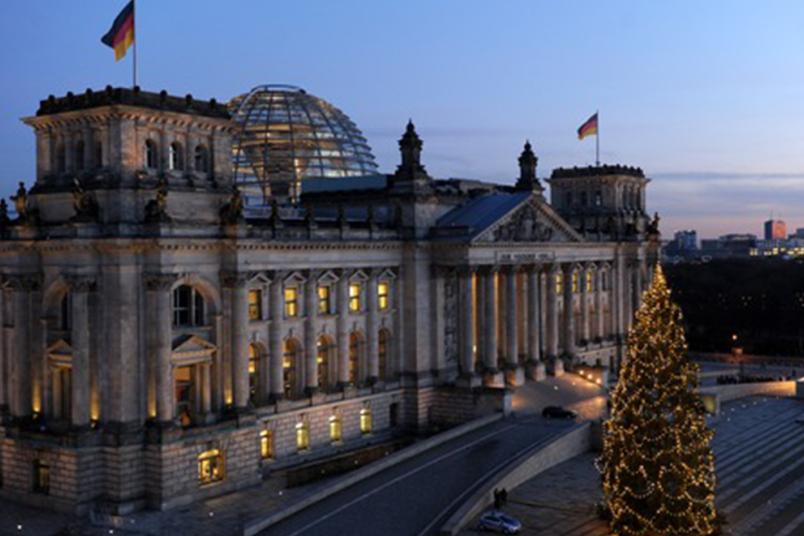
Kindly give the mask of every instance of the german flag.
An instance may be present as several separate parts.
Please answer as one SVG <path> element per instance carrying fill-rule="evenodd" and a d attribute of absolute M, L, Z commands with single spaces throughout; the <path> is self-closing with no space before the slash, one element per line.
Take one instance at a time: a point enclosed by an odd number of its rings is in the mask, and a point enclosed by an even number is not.
<path fill-rule="evenodd" d="M 597 135 L 598 131 L 598 112 L 591 116 L 588 120 L 579 127 L 577 132 L 578 134 L 578 139 L 581 140 L 588 136 Z"/>
<path fill-rule="evenodd" d="M 131 0 L 123 9 L 116 18 L 111 28 L 101 39 L 102 43 L 114 49 L 115 53 L 115 60 L 118 61 L 124 57 L 128 48 L 133 44 L 135 36 L 134 17 L 134 0 Z"/>

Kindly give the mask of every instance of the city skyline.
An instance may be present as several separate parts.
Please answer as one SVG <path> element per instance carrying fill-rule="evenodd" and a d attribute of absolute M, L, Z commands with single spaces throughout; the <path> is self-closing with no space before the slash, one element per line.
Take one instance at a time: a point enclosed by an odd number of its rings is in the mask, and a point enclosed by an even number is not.
<path fill-rule="evenodd" d="M 594 140 L 577 141 L 575 130 L 594 110 L 600 109 L 601 161 L 641 166 L 653 180 L 647 210 L 660 212 L 664 237 L 680 229 L 695 228 L 703 238 L 734 232 L 760 233 L 762 223 L 771 212 L 794 228 L 804 226 L 804 167 L 798 157 L 804 144 L 787 133 L 803 114 L 795 99 L 804 87 L 804 39 L 797 30 L 804 8 L 791 2 L 762 5 L 740 2 L 664 6 L 582 2 L 562 5 L 516 2 L 491 8 L 478 3 L 408 3 L 403 7 L 307 2 L 277 10 L 258 2 L 233 2 L 226 16 L 211 2 L 157 4 L 142 0 L 137 3 L 140 85 L 144 88 L 225 100 L 263 83 L 294 83 L 337 104 L 362 127 L 383 172 L 392 172 L 396 163 L 396 141 L 406 120 L 412 117 L 424 141 L 424 162 L 433 176 L 474 178 L 514 183 L 517 157 L 525 139 L 530 139 L 539 158 L 539 175 L 546 178 L 553 168 L 594 163 Z M 0 90 L 6 105 L 0 114 L 1 156 L 6 164 L 0 178 L 3 197 L 12 194 L 19 179 L 31 183 L 34 177 L 33 138 L 18 118 L 32 114 L 47 95 L 131 84 L 130 56 L 115 64 L 112 51 L 99 42 L 110 21 L 125 2 L 90 1 L 77 6 L 69 2 L 20 3 L 7 7 L 2 23 L 2 61 L 12 83 Z M 29 39 L 35 33 L 47 39 Z"/>

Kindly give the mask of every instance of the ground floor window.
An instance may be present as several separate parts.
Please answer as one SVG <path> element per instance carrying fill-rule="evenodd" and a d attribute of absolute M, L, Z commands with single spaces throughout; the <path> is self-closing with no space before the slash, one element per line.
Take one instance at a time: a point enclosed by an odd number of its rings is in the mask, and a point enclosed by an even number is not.
<path fill-rule="evenodd" d="M 273 435 L 272 430 L 266 429 L 261 432 L 260 437 L 260 450 L 262 459 L 273 459 L 274 455 Z"/>
<path fill-rule="evenodd" d="M 373 426 L 371 409 L 367 407 L 360 410 L 360 431 L 364 434 L 368 434 L 372 432 L 372 426 Z"/>
<path fill-rule="evenodd" d="M 45 494 L 49 494 L 50 486 L 50 468 L 47 463 L 39 459 L 35 459 L 33 462 L 33 491 L 36 493 Z"/>
<path fill-rule="evenodd" d="M 304 419 L 296 424 L 296 439 L 297 447 L 298 451 L 304 451 L 309 450 L 310 446 L 310 435 L 309 424 Z"/>
<path fill-rule="evenodd" d="M 333 414 L 329 419 L 330 439 L 333 443 L 342 441 L 342 420 L 337 414 Z"/>
<path fill-rule="evenodd" d="M 198 461 L 199 483 L 202 485 L 217 482 L 223 480 L 224 476 L 224 460 L 222 452 L 218 449 L 213 449 L 199 454 Z"/>
<path fill-rule="evenodd" d="M 182 426 L 186 427 L 192 424 L 195 411 L 195 385 L 193 380 L 194 374 L 194 366 L 183 366 L 174 368 L 174 381 L 175 393 L 176 413 Z"/>

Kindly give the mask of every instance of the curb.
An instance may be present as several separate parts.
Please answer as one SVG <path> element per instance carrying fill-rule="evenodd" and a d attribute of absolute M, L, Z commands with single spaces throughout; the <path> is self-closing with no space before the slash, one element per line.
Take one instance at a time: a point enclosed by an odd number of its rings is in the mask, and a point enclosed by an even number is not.
<path fill-rule="evenodd" d="M 254 536 L 260 532 L 308 507 L 382 471 L 453 439 L 502 419 L 503 413 L 497 413 L 492 415 L 471 421 L 410 446 L 387 457 L 355 471 L 343 479 L 324 489 L 320 490 L 277 512 L 264 518 L 251 521 L 245 523 L 242 532 L 243 536 Z"/>

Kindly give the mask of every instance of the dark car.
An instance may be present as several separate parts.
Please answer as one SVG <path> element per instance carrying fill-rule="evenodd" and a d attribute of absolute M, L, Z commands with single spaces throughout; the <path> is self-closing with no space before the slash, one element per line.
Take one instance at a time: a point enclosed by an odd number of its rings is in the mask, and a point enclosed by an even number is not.
<path fill-rule="evenodd" d="M 480 518 L 476 529 L 483 531 L 490 530 L 507 534 L 515 534 L 521 531 L 522 525 L 520 521 L 510 516 L 496 510 L 492 510 L 484 513 Z"/>
<path fill-rule="evenodd" d="M 559 406 L 548 406 L 543 409 L 542 414 L 543 417 L 549 419 L 574 419 L 578 416 L 576 412 L 563 408 Z"/>

